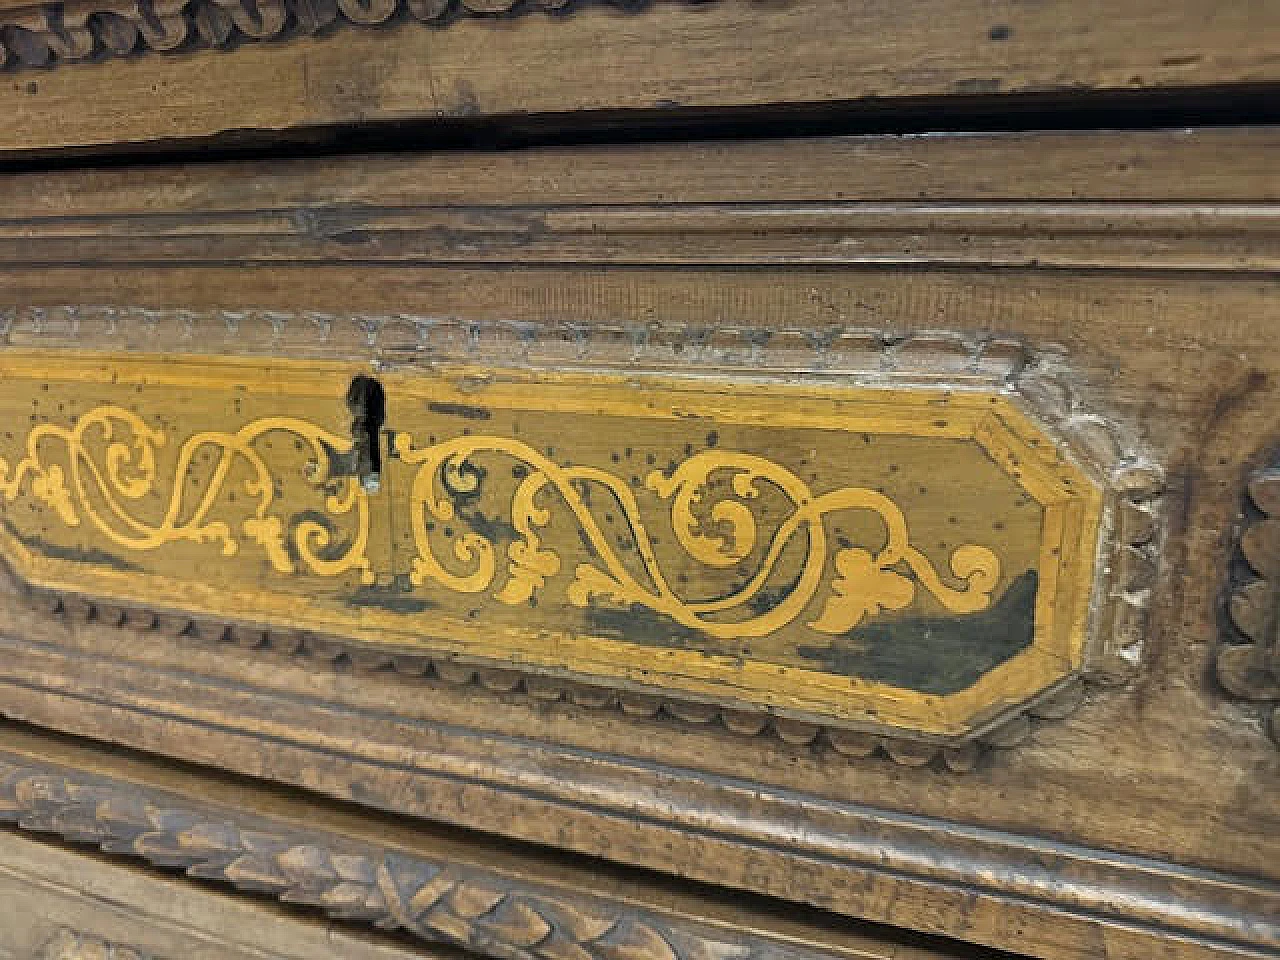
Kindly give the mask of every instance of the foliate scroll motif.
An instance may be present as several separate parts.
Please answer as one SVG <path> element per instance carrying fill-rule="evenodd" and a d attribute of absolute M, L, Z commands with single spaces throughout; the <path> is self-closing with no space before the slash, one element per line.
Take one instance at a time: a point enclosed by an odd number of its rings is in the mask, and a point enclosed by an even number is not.
<path fill-rule="evenodd" d="M 761 483 L 781 490 L 791 505 L 790 515 L 774 532 L 758 568 L 740 588 L 713 600 L 691 601 L 674 591 L 649 534 L 639 500 L 624 479 L 602 468 L 560 465 L 521 441 L 500 437 L 462 437 L 417 449 L 411 433 L 400 433 L 395 446 L 401 460 L 419 467 L 405 508 L 417 548 L 410 580 L 419 587 L 465 594 L 489 590 L 497 578 L 498 545 L 478 532 L 467 531 L 452 539 L 453 562 L 470 568 L 459 574 L 438 558 L 426 525 L 430 517 L 442 524 L 455 520 L 455 497 L 476 491 L 479 473 L 468 458 L 482 451 L 504 455 L 527 468 L 509 505 L 516 536 L 507 547 L 508 571 L 495 599 L 512 606 L 527 603 L 563 565 L 560 552 L 545 546 L 539 533 L 556 507 L 568 509 L 597 562 L 577 564 L 566 596 L 574 607 L 588 608 L 598 599 L 641 606 L 719 639 L 764 637 L 789 625 L 806 610 L 828 579 L 831 583 L 821 613 L 807 625 L 822 634 L 843 634 L 884 610 L 904 610 L 915 601 L 917 582 L 953 614 L 986 610 L 1002 567 L 995 553 L 982 545 L 962 544 L 951 553 L 951 574 L 965 586 L 947 587 L 925 555 L 911 545 L 904 512 L 887 495 L 864 487 L 846 487 L 816 496 L 795 473 L 761 456 L 720 450 L 694 454 L 669 472 L 651 470 L 644 486 L 668 505 L 676 541 L 693 559 L 714 569 L 739 565 L 757 550 L 758 524 L 746 503 L 760 498 Z M 243 538 L 258 545 L 276 572 L 335 576 L 356 569 L 366 584 L 376 580 L 366 549 L 369 537 L 369 495 L 356 477 L 331 477 L 334 456 L 351 451 L 352 442 L 298 418 L 260 418 L 232 432 L 200 431 L 186 438 L 168 477 L 160 477 L 156 453 L 170 441 L 168 435 L 122 407 L 102 406 L 89 411 L 68 428 L 46 423 L 35 426 L 26 437 L 27 456 L 13 466 L 0 457 L 0 494 L 11 503 L 28 490 L 68 527 L 90 524 L 116 548 L 147 552 L 178 541 L 213 544 L 224 558 L 237 556 Z M 354 516 L 354 532 L 344 550 L 325 556 L 334 539 L 331 527 L 311 519 L 296 523 L 287 544 L 283 518 L 274 509 L 280 479 L 256 443 L 275 433 L 303 441 L 312 457 L 311 481 L 332 487 L 324 502 L 331 517 Z M 583 487 L 598 486 L 618 503 L 641 561 L 642 576 L 630 572 L 584 499 Z M 879 549 L 851 545 L 836 551 L 830 564 L 825 520 L 840 511 L 866 511 L 880 520 L 887 537 Z M 749 613 L 793 540 L 805 543 L 805 559 L 787 595 L 760 614 Z M 706 512 L 714 533 L 706 533 L 694 507 L 704 500 L 712 474 L 726 473 L 734 497 L 721 498 Z M 237 525 L 225 519 L 229 480 L 238 461 L 246 467 L 236 485 L 254 506 Z M 147 519 L 131 505 L 164 490 L 161 515 Z M 213 458 L 213 468 L 193 469 L 201 456 Z"/>
<path fill-rule="evenodd" d="M 108 542 L 126 551 L 150 551 L 180 541 L 215 544 L 224 558 L 237 555 L 243 538 L 261 547 L 274 570 L 288 574 L 302 569 L 325 577 L 356 569 L 367 583 L 374 578 L 365 550 L 369 534 L 369 505 L 358 478 L 329 476 L 332 455 L 349 450 L 354 443 L 297 418 L 259 419 L 234 432 L 198 431 L 183 441 L 175 463 L 162 477 L 156 454 L 171 441 L 167 433 L 152 426 L 132 411 L 110 404 L 90 410 L 68 428 L 49 423 L 37 424 L 26 437 L 26 456 L 14 464 L 0 457 L 0 496 L 12 503 L 27 492 L 52 509 L 66 527 L 92 526 Z M 305 444 L 312 457 L 311 483 L 329 488 L 324 504 L 331 517 L 352 517 L 353 534 L 347 547 L 336 555 L 325 554 L 335 538 L 330 526 L 312 519 L 297 523 L 287 544 L 283 519 L 274 509 L 279 478 L 257 444 L 275 433 Z M 236 485 L 253 506 L 235 527 L 218 512 L 226 513 L 231 476 L 240 465 Z M 164 507 L 150 518 L 143 515 L 137 504 L 158 497 Z M 207 463 L 199 472 L 194 468 L 198 459 Z"/>
<path fill-rule="evenodd" d="M 511 499 L 511 519 L 518 536 L 507 547 L 508 578 L 495 597 L 508 606 L 527 603 L 563 565 L 560 553 L 544 546 L 540 533 L 557 505 L 567 509 L 598 562 L 578 564 L 566 594 L 575 607 L 587 608 L 597 597 L 625 605 L 637 604 L 714 638 L 762 638 L 788 625 L 807 609 L 833 565 L 835 573 L 823 611 L 807 626 L 824 634 L 843 634 L 884 610 L 902 610 L 913 604 L 917 581 L 951 613 L 973 613 L 987 608 L 1000 574 L 1000 559 L 988 548 L 968 543 L 951 553 L 952 574 L 966 585 L 958 589 L 945 586 L 927 557 L 911 546 L 904 513 L 888 496 L 864 487 L 846 487 L 818 496 L 793 472 L 760 456 L 732 451 L 710 451 L 691 456 L 669 472 L 650 470 L 643 486 L 668 504 L 676 542 L 697 562 L 718 569 L 740 564 L 757 550 L 758 524 L 746 503 L 760 498 L 760 484 L 770 484 L 787 496 L 792 513 L 773 534 L 757 569 L 741 587 L 713 600 L 694 601 L 673 590 L 648 531 L 637 496 L 623 478 L 597 467 L 562 467 L 525 443 L 501 437 L 465 437 L 418 449 L 408 433 L 397 436 L 397 452 L 403 461 L 419 466 L 409 504 L 418 556 L 413 561 L 412 582 L 468 593 L 490 590 L 497 575 L 497 548 L 490 539 L 471 531 L 453 539 L 453 557 L 469 566 L 465 574 L 452 573 L 437 556 L 426 525 L 429 517 L 442 524 L 455 519 L 453 496 L 475 490 L 477 473 L 468 458 L 480 451 L 501 454 L 528 468 Z M 840 511 L 865 511 L 877 516 L 887 532 L 886 545 L 873 551 L 859 545 L 839 549 L 830 565 L 824 520 Z M 637 576 L 623 563 L 584 498 L 586 488 L 597 486 L 617 504 L 634 540 L 643 574 Z M 751 616 L 752 605 L 768 584 L 782 552 L 796 538 L 806 542 L 806 558 L 789 592 L 765 612 Z M 693 509 L 707 494 L 708 482 L 717 471 L 727 473 L 734 498 L 720 498 L 707 512 L 710 522 L 724 532 L 708 534 Z"/>
<path fill-rule="evenodd" d="M 1243 642 L 1231 643 L 1221 650 L 1217 659 L 1217 673 L 1224 687 L 1235 697 L 1264 704 L 1269 715 L 1268 724 L 1272 735 L 1280 744 L 1280 469 L 1270 468 L 1256 472 L 1248 484 L 1250 517 L 1237 545 L 1246 569 L 1237 579 L 1227 605 L 1231 622 Z"/>
<path fill-rule="evenodd" d="M 15 574 L 36 588 L 254 633 L 280 631 L 597 685 L 767 712 L 798 722 L 841 723 L 959 738 L 1070 680 L 1083 666 L 1103 497 L 1094 483 L 1002 390 L 897 389 L 581 371 L 448 367 L 380 372 L 354 363 L 9 350 L 0 355 L 0 545 Z"/>

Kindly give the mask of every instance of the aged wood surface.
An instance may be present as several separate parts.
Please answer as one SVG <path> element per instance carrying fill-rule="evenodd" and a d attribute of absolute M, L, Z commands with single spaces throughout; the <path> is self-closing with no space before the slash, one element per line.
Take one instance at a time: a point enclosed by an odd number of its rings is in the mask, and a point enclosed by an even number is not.
<path fill-rule="evenodd" d="M 923 960 L 969 954 L 963 946 L 847 922 L 812 911 L 782 917 L 775 902 L 673 891 L 661 878 L 617 877 L 592 864 L 550 859 L 514 848 L 497 849 L 483 838 L 365 819 L 242 783 L 230 783 L 126 756 L 108 757 L 9 726 L 0 758 L 0 820 L 50 834 L 292 904 L 315 908 L 340 921 L 356 921 L 407 934 L 433 955 L 432 945 L 454 945 L 497 958 L 682 960 L 712 956 L 767 960 Z M 111 948 L 110 938 L 123 936 L 123 943 L 188 956 L 240 956 L 237 945 L 274 956 L 399 957 L 409 952 L 361 938 L 354 923 L 335 924 L 324 939 L 318 925 L 272 917 L 246 903 L 178 891 L 172 883 L 131 875 L 125 866 L 30 849 L 31 845 L 0 832 L 0 888 L 17 885 L 24 869 L 44 891 L 25 890 L 22 899 L 35 899 L 59 883 L 62 909 L 34 911 L 31 929 L 0 921 L 0 946 L 56 929 L 45 950 Z M 100 935 L 85 936 L 84 924 Z"/>
<path fill-rule="evenodd" d="M 141 53 L 188 51 L 193 47 L 222 48 L 253 40 L 283 41 L 295 36 L 315 34 L 333 27 L 382 25 L 399 18 L 443 25 L 458 17 L 509 15 L 535 10 L 564 12 L 572 8 L 572 0 L 542 0 L 526 5 L 513 0 L 411 0 L 403 4 L 396 0 L 360 3 L 350 0 L 305 5 L 269 0 L 260 3 L 237 0 L 164 0 L 160 2 L 124 4 L 94 0 L 74 0 L 53 5 L 33 6 L 20 0 L 0 1 L 0 22 L 6 29 L 0 33 L 0 66 L 50 67 L 72 62 Z"/>
<path fill-rule="evenodd" d="M 222 894 L 176 878 L 162 878 L 44 842 L 6 832 L 0 834 L 0 889 L 5 901 L 4 923 L 0 923 L 0 958 L 7 960 L 204 960 L 315 960 L 418 960 L 425 956 L 449 956 L 454 951 L 425 944 L 401 945 L 354 927 L 324 922 Z"/>
<path fill-rule="evenodd" d="M 1 282 L 13 347 L 229 353 L 388 362 L 431 349 L 398 315 L 447 319 L 473 362 L 552 363 L 607 344 L 662 368 L 734 375 L 767 354 L 781 371 L 820 372 L 870 328 L 885 343 L 929 344 L 919 330 L 1017 342 L 1054 361 L 1080 409 L 1117 428 L 1167 470 L 1168 523 L 1155 576 L 1146 568 L 1152 620 L 1124 650 L 1132 672 L 1086 690 L 1078 710 L 1057 722 L 1024 727 L 1020 746 L 991 753 L 968 777 L 841 755 L 826 736 L 740 737 L 716 714 L 675 719 L 664 710 L 594 709 L 617 699 L 576 690 L 541 703 L 504 691 L 503 676 L 466 671 L 467 685 L 398 673 L 415 665 L 314 658 L 132 626 L 33 611 L 18 590 L 4 594 L 3 700 L 9 714 L 358 801 L 949 935 L 1050 956 L 1202 955 L 1233 948 L 1273 955 L 1280 763 L 1256 706 L 1231 698 L 1215 679 L 1232 539 L 1248 477 L 1276 450 L 1277 291 L 1266 224 L 1280 198 L 1272 132 L 1226 131 L 1167 134 L 880 139 L 362 160 L 264 167 L 123 170 L 8 178 L 2 182 L 12 243 Z M 834 259 L 784 243 L 788 231 L 733 226 L 704 243 L 696 229 L 706 204 L 856 204 L 867 225 L 923 240 Z M 537 225 L 562 206 L 616 208 L 657 209 L 658 244 L 632 246 L 610 266 L 583 241 L 546 239 L 536 259 L 504 251 L 487 210 L 522 205 Z M 992 249 L 981 209 L 994 210 L 992 224 L 1039 250 L 1036 258 L 958 255 L 965 241 Z M 919 218 L 921 202 L 964 206 L 954 243 L 942 249 Z M 265 229 L 224 230 L 227 213 L 295 236 L 288 256 L 266 256 Z M 1201 216 L 1232 241 L 1219 249 L 1186 227 Z M 347 232 L 343 216 L 365 221 L 399 207 L 406 219 Z M 438 229 L 443 214 L 462 216 L 484 243 Z M 76 313 L 67 304 L 133 305 L 138 311 Z M 1069 220 L 1075 200 L 1095 204 L 1092 220 Z M 188 235 L 213 227 L 208 255 Z M 1021 228 L 998 213 L 1037 213 Z M 753 353 L 751 333 L 766 330 L 769 341 Z M 953 362 L 934 338 L 933 363 Z M 554 334 L 520 339 L 530 327 Z"/>
<path fill-rule="evenodd" d="M 568 0 L 540 0 L 522 4 L 512 0 L 393 0 L 362 3 L 340 0 L 303 6 L 278 0 L 173 0 L 126 4 L 104 0 L 65 0 L 56 4 L 34 5 L 28 0 L 2 0 L 0 22 L 7 27 L 0 50 L 12 65 L 45 66 L 140 53 L 189 52 L 192 48 L 231 47 L 246 41 L 287 39 L 315 34 L 332 27 L 370 26 L 398 22 L 401 27 L 418 27 L 420 22 L 448 26 L 463 18 L 554 12 L 562 15 L 590 5 Z M 1136 70 L 1139 64 L 1155 64 L 1154 58 L 1114 46 L 1120 37 L 1107 37 L 1089 15 L 1105 19 L 1121 36 L 1126 26 L 1141 24 L 1144 12 L 1131 2 L 1124 7 L 1074 9 L 1058 2 L 1031 16 L 1014 4 L 950 5 L 951 29 L 939 51 L 963 51 L 976 62 L 1008 70 L 1027 34 L 1053 50 L 1065 44 L 1061 35 L 1044 32 L 1044 25 L 1070 20 L 1083 26 L 1079 48 L 1097 57 L 1112 49 Z M 1162 7 L 1160 20 L 1147 21 L 1165 42 L 1178 41 L 1197 52 L 1161 58 L 1155 79 L 1135 73 L 1119 82 L 1131 88 L 1160 85 L 1163 73 L 1183 84 L 1222 82 L 1220 72 L 1240 70 L 1250 59 L 1243 49 L 1219 61 L 1204 52 L 1234 37 L 1243 44 L 1255 40 L 1247 28 L 1265 29 L 1269 25 L 1262 4 L 1243 4 L 1248 20 L 1185 1 Z M 923 19 L 935 11 L 917 8 L 906 24 L 887 8 L 870 5 L 831 5 L 824 8 L 833 28 L 856 26 L 910 47 L 929 26 Z M 948 93 L 999 93 L 1003 87 L 1000 76 L 977 75 L 956 81 Z M 755 21 L 746 27 L 753 30 L 785 11 L 785 5 L 757 2 L 741 5 Z M 616 4 L 631 16 L 653 15 L 650 4 Z M 1059 67 L 1058 85 L 1080 81 L 1067 67 Z M 1262 76 L 1275 79 L 1261 50 L 1256 57 Z M 988 50 L 973 44 L 985 31 Z M 1192 31 L 1200 31 L 1199 43 L 1191 47 Z M 1003 58 L 1000 47 L 1014 47 Z M 729 47 L 719 57 L 734 57 Z M 837 87 L 844 78 L 828 80 Z"/>
<path fill-rule="evenodd" d="M 4 905 L 0 920 L 0 956 L 7 960 L 189 960 L 393 960 L 454 955 L 450 948 L 424 940 L 409 944 L 354 924 L 330 921 L 319 914 L 285 910 L 266 900 L 227 895 L 232 885 L 211 886 L 134 868 L 146 862 L 135 852 L 129 858 L 97 856 L 84 835 L 74 837 L 78 849 L 57 842 L 46 818 L 37 832 L 0 831 L 0 892 Z M 29 774 L 24 783 L 38 792 L 55 784 L 67 789 L 66 772 L 52 766 Z M 131 833 L 124 819 L 115 819 L 116 841 L 146 848 L 135 825 Z M 116 797 L 135 804 L 141 797 L 136 784 L 122 786 Z M 9 785 L 21 783 L 11 766 L 5 768 Z M 14 816 L 14 806 L 2 800 L 6 822 Z M 57 809 L 54 801 L 36 819 Z M 111 815 L 104 806 L 97 812 L 110 821 Z M 241 889 L 251 886 L 248 876 L 241 878 Z M 151 849 L 152 858 L 160 858 L 160 849 Z"/>
<path fill-rule="evenodd" d="M 1274 82 L 1280 78 L 1268 37 L 1280 27 L 1275 5 L 1258 1 L 1212 4 L 1191 0 L 1131 0 L 1120 6 L 1100 0 L 1035 3 L 941 0 L 908 4 L 846 0 L 724 0 L 703 4 L 654 2 L 630 11 L 596 3 L 565 14 L 532 13 L 516 17 L 454 17 L 438 28 L 416 18 L 440 7 L 434 0 L 415 1 L 393 26 L 346 26 L 312 38 L 274 3 L 193 3 L 165 0 L 147 15 L 135 4 L 110 4 L 111 35 L 99 28 L 98 52 L 138 45 L 138 56 L 43 70 L 8 70 L 0 87 L 0 151 L 192 138 L 234 131 L 269 131 L 364 121 L 680 107 L 705 108 L 938 96 L 1131 90 Z M 49 31 L 45 4 L 0 15 L 16 61 L 83 54 L 92 40 L 73 14 Z M 219 39 L 231 27 L 242 35 L 302 34 L 284 43 L 243 43 L 230 51 L 185 49 Z M 396 3 L 342 3 L 366 21 L 387 16 Z M 306 4 L 309 21 L 332 4 Z"/>

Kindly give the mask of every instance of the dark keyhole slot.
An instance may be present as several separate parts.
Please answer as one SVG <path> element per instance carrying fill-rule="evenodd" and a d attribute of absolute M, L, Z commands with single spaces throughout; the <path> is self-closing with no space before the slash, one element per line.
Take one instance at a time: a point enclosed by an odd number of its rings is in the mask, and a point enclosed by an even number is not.
<path fill-rule="evenodd" d="M 384 388 L 376 379 L 358 374 L 352 381 L 347 394 L 347 403 L 352 415 L 353 458 L 355 470 L 366 490 L 372 492 L 379 489 L 382 460 L 380 436 L 385 420 L 386 405 Z"/>

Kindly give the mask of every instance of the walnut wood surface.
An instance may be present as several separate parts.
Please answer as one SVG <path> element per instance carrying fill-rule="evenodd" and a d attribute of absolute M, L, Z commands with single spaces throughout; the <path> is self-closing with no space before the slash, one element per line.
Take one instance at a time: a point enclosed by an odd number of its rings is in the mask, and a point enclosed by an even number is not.
<path fill-rule="evenodd" d="M 130 58 L 7 73 L 0 87 L 0 150 L 29 150 L 183 139 L 239 131 L 263 132 L 369 121 L 686 107 L 709 108 L 904 98 L 1176 88 L 1276 81 L 1280 76 L 1268 39 L 1280 26 L 1274 4 L 1258 2 L 1055 0 L 1045 3 L 930 0 L 911 4 L 846 0 L 720 0 L 708 4 L 650 3 L 632 12 L 593 4 L 563 15 L 530 14 L 513 18 L 454 18 L 438 28 L 408 18 L 382 29 L 352 25 L 279 43 L 248 42 L 230 50 L 138 54 Z M 10 20 L 39 21 L 38 10 L 7 14 Z M 137 23 L 152 29 L 155 21 L 136 14 Z"/>
<path fill-rule="evenodd" d="M 1231 596 L 1227 602 L 1232 628 L 1225 632 L 1228 639 L 1240 641 L 1225 645 L 1218 655 L 1216 669 L 1219 680 L 1230 693 L 1246 700 L 1273 706 L 1269 725 L 1272 735 L 1280 742 L 1280 649 L 1280 605 L 1277 601 L 1276 583 L 1280 570 L 1280 474 L 1273 462 L 1258 470 L 1249 480 L 1245 516 L 1238 542 L 1239 556 L 1235 565 Z"/>
<path fill-rule="evenodd" d="M 10 897 L 35 904 L 30 924 L 7 917 L 0 924 L 0 947 L 18 950 L 45 938 L 61 952 L 86 942 L 163 955 L 230 957 L 249 955 L 379 958 L 444 955 L 444 945 L 506 960 L 577 958 L 581 960 L 694 960 L 712 956 L 745 960 L 934 960 L 971 955 L 964 945 L 845 922 L 813 910 L 785 913 L 782 903 L 675 889 L 660 878 L 615 875 L 595 864 L 555 859 L 452 831 L 361 818 L 281 793 L 120 754 L 112 757 L 9 725 L 0 757 L 0 821 L 116 854 L 116 860 L 78 858 L 0 833 L 0 886 Z M 142 863 L 184 870 L 189 876 L 308 908 L 336 920 L 325 936 L 315 920 L 277 918 L 256 904 L 181 887 L 128 869 Z M 393 942 L 360 937 L 362 923 L 402 934 L 418 948 L 411 952 Z M 94 908 L 107 899 L 116 909 Z"/>
<path fill-rule="evenodd" d="M 669 345 L 663 364 L 737 364 L 720 332 L 769 330 L 784 369 L 820 371 L 841 338 L 874 329 L 881 343 L 925 329 L 1011 339 L 1054 356 L 1080 403 L 1126 433 L 1168 471 L 1169 530 L 1151 597 L 1152 624 L 1134 643 L 1132 674 L 1111 686 L 1091 685 L 1079 710 L 991 757 L 968 776 L 839 755 L 826 743 L 738 737 L 722 727 L 551 702 L 338 662 L 323 666 L 289 654 L 38 613 L 17 592 L 4 594 L 3 704 L 11 716 L 282 781 L 403 814 L 426 816 L 898 924 L 1048 956 L 1276 954 L 1280 753 L 1264 732 L 1264 710 L 1227 696 L 1214 677 L 1232 537 L 1251 470 L 1270 463 L 1277 441 L 1277 294 L 1270 229 L 1280 192 L 1271 131 L 1223 130 L 1176 133 L 913 138 L 381 158 L 274 166 L 159 168 L 14 177 L 3 180 L 7 269 L 0 279 L 9 343 L 26 346 L 231 352 L 396 360 L 423 350 L 406 325 L 323 324 L 324 317 L 412 315 L 554 329 L 571 354 L 586 340 L 629 343 L 638 329 Z M 738 203 L 811 216 L 823 204 L 864 217 L 860 230 L 909 236 L 903 247 L 836 259 L 794 246 L 795 219 L 773 232 L 721 216 Z M 522 258 L 492 228 L 515 207 L 539 224 L 569 208 L 607 214 L 596 250 L 634 230 L 638 210 L 658 239 L 606 265 L 569 232 L 542 240 L 536 258 Z M 479 360 L 513 356 L 509 342 L 474 337 L 461 346 Z M 136 305 L 112 322 L 66 306 Z M 182 322 L 181 311 L 233 311 L 236 322 Z M 990 244 L 1003 230 L 1015 260 L 1001 260 Z M 957 234 L 939 254 L 942 215 Z M 838 240 L 853 221 L 823 221 Z M 957 255 L 969 237 L 986 255 Z M 1014 230 L 1017 204 L 1035 216 Z M 212 231 L 208 254 L 191 236 Z M 705 223 L 716 243 L 695 239 Z"/>

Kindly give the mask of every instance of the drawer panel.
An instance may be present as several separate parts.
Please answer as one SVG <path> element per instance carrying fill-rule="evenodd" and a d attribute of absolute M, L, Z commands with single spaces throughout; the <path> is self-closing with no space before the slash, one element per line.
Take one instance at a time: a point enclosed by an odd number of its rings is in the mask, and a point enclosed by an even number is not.
<path fill-rule="evenodd" d="M 169 617 L 185 615 L 231 624 L 238 633 L 321 634 L 411 655 L 421 650 L 448 671 L 470 663 L 560 676 L 753 714 L 762 727 L 770 714 L 852 730 L 877 728 L 958 743 L 1074 682 L 1085 666 L 1093 617 L 1109 619 L 1093 584 L 1114 545 L 1099 543 L 1105 507 L 1154 521 L 1159 475 L 1134 491 L 1134 475 L 1152 465 L 1079 463 L 1020 408 L 1007 379 L 972 376 L 964 388 L 786 383 L 461 366 L 365 365 L 164 355 L 100 355 L 10 351 L 1 361 L 7 386 L 0 402 L 11 422 L 31 421 L 0 454 L 7 558 L 28 585 Z M 1116 561 L 1133 563 L 1127 542 Z"/>
<path fill-rule="evenodd" d="M 9 176 L 0 182 L 3 316 L 5 557 L 0 706 L 13 719 L 304 789 L 386 814 L 436 821 L 912 929 L 1050 956 L 1274 955 L 1279 828 L 1270 531 L 1277 425 L 1274 132 L 1242 129 L 1175 133 L 848 139 L 412 157 Z M 836 497 L 875 506 L 855 523 L 825 515 L 803 536 L 777 533 Z M 291 439 L 267 449 L 260 425 L 287 422 Z M 1025 615 L 1007 614 L 1026 571 Z"/>

